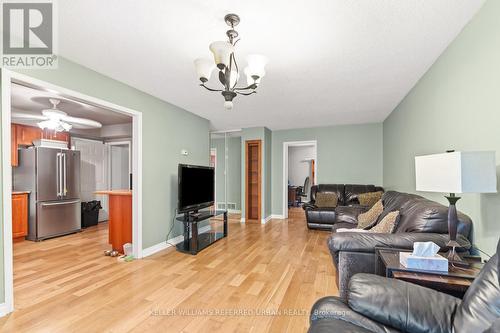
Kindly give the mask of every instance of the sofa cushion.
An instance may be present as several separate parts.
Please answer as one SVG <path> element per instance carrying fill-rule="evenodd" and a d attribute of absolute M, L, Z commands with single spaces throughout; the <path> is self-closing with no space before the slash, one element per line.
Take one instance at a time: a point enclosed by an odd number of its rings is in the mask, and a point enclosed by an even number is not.
<path fill-rule="evenodd" d="M 333 208 L 337 206 L 338 201 L 338 197 L 336 193 L 328 192 L 318 192 L 316 195 L 316 199 L 315 203 L 318 208 Z"/>
<path fill-rule="evenodd" d="M 393 211 L 386 215 L 382 220 L 369 230 L 369 231 L 377 233 L 393 233 L 395 229 L 397 226 L 400 216 L 399 211 Z"/>
<path fill-rule="evenodd" d="M 358 195 L 362 193 L 375 192 L 377 188 L 373 185 L 360 185 L 346 184 L 345 187 L 345 196 L 344 205 L 348 206 L 351 205 L 359 205 L 360 203 L 358 199 Z"/>
<path fill-rule="evenodd" d="M 371 207 L 380 200 L 381 200 L 383 193 L 382 191 L 376 191 L 378 192 L 374 192 L 362 193 L 358 195 L 358 200 L 360 204 L 361 205 Z"/>
<path fill-rule="evenodd" d="M 335 223 L 347 222 L 352 224 L 357 225 L 358 221 L 358 216 L 362 213 L 366 212 L 367 208 L 366 207 L 357 205 L 358 206 L 338 206 L 335 210 L 336 214 L 336 218 Z"/>
<path fill-rule="evenodd" d="M 362 229 L 366 228 L 374 224 L 377 220 L 380 215 L 383 211 L 383 209 L 382 200 L 379 200 L 366 212 L 358 215 L 358 224 L 357 228 Z"/>
<path fill-rule="evenodd" d="M 337 195 L 338 199 L 338 205 L 343 205 L 344 203 L 344 187 L 346 187 L 342 184 L 318 184 L 320 185 L 315 185 L 311 187 L 310 200 L 315 201 L 317 193 L 324 192 L 334 193 Z"/>

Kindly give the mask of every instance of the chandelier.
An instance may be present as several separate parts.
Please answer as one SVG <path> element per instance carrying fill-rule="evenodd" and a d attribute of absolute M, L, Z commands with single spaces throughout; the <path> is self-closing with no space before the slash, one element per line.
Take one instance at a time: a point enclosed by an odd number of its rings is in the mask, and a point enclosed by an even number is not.
<path fill-rule="evenodd" d="M 225 99 L 224 106 L 225 110 L 232 110 L 233 106 L 233 99 L 238 95 L 243 95 L 247 96 L 256 93 L 256 90 L 265 74 L 264 68 L 268 61 L 267 58 L 261 55 L 254 54 L 246 56 L 247 66 L 244 70 L 247 82 L 247 86 L 241 87 L 237 86 L 240 75 L 240 71 L 234 53 L 236 44 L 239 41 L 238 32 L 233 28 L 239 24 L 240 20 L 239 16 L 235 14 L 229 14 L 224 17 L 225 22 L 231 27 L 226 33 L 229 41 L 216 41 L 210 44 L 209 48 L 213 55 L 214 59 L 199 58 L 194 61 L 197 74 L 201 82 L 200 86 L 214 92 L 220 92 Z M 218 78 L 223 87 L 222 89 L 209 88 L 206 84 L 210 78 L 212 71 L 216 66 L 219 71 Z"/>

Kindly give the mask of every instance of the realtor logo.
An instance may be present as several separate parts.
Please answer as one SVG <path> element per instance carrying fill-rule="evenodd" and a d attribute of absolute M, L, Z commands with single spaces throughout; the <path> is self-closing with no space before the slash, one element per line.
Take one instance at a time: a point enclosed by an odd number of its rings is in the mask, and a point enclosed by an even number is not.
<path fill-rule="evenodd" d="M 2 67 L 21 68 L 57 68 L 57 57 L 55 54 L 56 41 L 55 36 L 55 3 L 51 0 L 39 1 L 35 0 L 27 1 L 22 1 L 6 0 L 1 3 L 2 12 L 1 16 L 2 20 Z"/>

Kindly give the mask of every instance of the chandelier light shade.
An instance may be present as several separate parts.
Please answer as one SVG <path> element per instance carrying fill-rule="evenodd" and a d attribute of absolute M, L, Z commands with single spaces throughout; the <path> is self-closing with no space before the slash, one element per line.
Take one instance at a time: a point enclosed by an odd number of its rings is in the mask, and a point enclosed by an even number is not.
<path fill-rule="evenodd" d="M 223 69 L 230 66 L 230 60 L 231 56 L 234 52 L 234 47 L 231 43 L 224 41 L 217 41 L 210 44 L 209 49 L 213 54 L 215 63 L 219 69 Z"/>
<path fill-rule="evenodd" d="M 207 82 L 210 78 L 212 72 L 215 67 L 215 66 L 214 62 L 210 59 L 204 58 L 199 58 L 194 61 L 196 71 L 199 79 L 203 82 Z"/>
<path fill-rule="evenodd" d="M 266 65 L 268 61 L 266 57 L 261 55 L 256 54 L 252 54 L 247 56 L 247 64 L 248 62 L 246 73 L 247 77 L 249 75 L 250 77 L 257 76 L 261 78 L 265 76 L 265 65 Z"/>
<path fill-rule="evenodd" d="M 265 74 L 265 65 L 269 62 L 265 56 L 253 54 L 254 55 L 248 55 L 247 60 L 248 65 L 244 70 L 246 78 L 247 86 L 241 87 L 237 87 L 240 76 L 240 69 L 237 63 L 235 55 L 235 45 L 241 39 L 238 39 L 239 33 L 233 28 L 239 24 L 240 20 L 239 16 L 235 14 L 229 14 L 224 17 L 225 22 L 231 27 L 226 32 L 229 41 L 217 41 L 213 42 L 208 46 L 213 55 L 213 61 L 208 59 L 199 58 L 194 61 L 196 71 L 202 87 L 213 92 L 220 92 L 224 98 L 224 108 L 227 110 L 233 110 L 233 99 L 238 95 L 250 95 L 256 93 L 257 88 Z M 222 89 L 210 88 L 206 84 L 210 78 L 212 71 L 216 66 L 218 70 L 218 79 L 222 86 Z"/>

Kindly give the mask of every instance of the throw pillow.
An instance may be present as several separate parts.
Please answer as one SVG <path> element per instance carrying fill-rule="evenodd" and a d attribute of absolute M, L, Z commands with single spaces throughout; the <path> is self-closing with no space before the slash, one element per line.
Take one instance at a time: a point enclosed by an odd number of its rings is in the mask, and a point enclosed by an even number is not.
<path fill-rule="evenodd" d="M 379 223 L 369 230 L 372 232 L 379 233 L 392 233 L 395 229 L 399 220 L 399 211 L 394 211 L 389 213 L 379 222 Z"/>
<path fill-rule="evenodd" d="M 336 207 L 338 202 L 338 198 L 336 194 L 334 193 L 322 192 L 318 192 L 316 195 L 315 204 L 317 207 L 322 208 L 332 208 Z"/>
<path fill-rule="evenodd" d="M 379 192 L 373 192 L 363 193 L 358 195 L 358 198 L 360 205 L 371 207 L 376 203 L 382 198 L 383 192 L 381 191 L 377 191 Z"/>
<path fill-rule="evenodd" d="M 370 226 L 374 223 L 375 223 L 378 218 L 383 211 L 383 205 L 382 200 L 379 200 L 366 212 L 358 215 L 358 224 L 357 228 L 360 229 L 364 229 Z"/>

